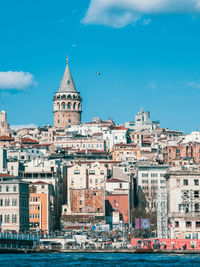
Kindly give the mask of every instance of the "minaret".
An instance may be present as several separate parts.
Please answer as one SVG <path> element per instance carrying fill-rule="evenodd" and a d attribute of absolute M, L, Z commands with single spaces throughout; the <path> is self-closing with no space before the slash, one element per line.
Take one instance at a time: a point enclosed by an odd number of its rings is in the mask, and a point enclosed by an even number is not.
<path fill-rule="evenodd" d="M 11 135 L 9 133 L 9 124 L 7 122 L 7 118 L 6 113 L 3 109 L 0 113 L 0 136 L 4 136 L 3 135 L 7 136 Z"/>
<path fill-rule="evenodd" d="M 81 123 L 81 113 L 82 111 L 81 106 L 81 102 L 82 100 L 79 92 L 77 92 L 72 76 L 70 72 L 68 61 L 68 56 L 67 58 L 67 63 L 63 78 L 60 84 L 60 88 L 59 89 L 56 93 L 54 97 L 54 126 L 58 128 L 63 128 L 68 127 L 72 125 L 77 125 Z"/>

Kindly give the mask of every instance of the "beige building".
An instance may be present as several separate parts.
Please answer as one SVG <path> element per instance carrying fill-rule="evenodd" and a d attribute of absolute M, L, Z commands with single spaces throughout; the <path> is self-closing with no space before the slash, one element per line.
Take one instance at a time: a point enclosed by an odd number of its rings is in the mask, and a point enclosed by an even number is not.
<path fill-rule="evenodd" d="M 136 144 L 115 144 L 111 152 L 110 153 L 114 161 L 124 161 L 129 158 L 132 163 L 135 160 L 140 160 L 141 155 L 141 151 L 140 147 Z"/>
<path fill-rule="evenodd" d="M 68 139 L 63 136 L 57 136 L 59 137 L 55 137 L 55 139 L 54 143 L 57 147 L 66 148 L 66 147 L 71 148 L 79 149 L 81 150 L 90 149 L 104 151 L 106 150 L 106 143 L 104 140 L 100 140 L 95 138 L 86 138 Z"/>
<path fill-rule="evenodd" d="M 88 163 L 78 163 L 68 169 L 67 180 L 67 196 L 66 203 L 63 207 L 63 211 L 62 215 L 84 215 L 103 216 L 105 215 L 104 202 L 104 195 L 107 173 L 107 169 L 104 165 L 98 162 Z M 82 200 L 78 199 L 82 196 Z"/>
<path fill-rule="evenodd" d="M 81 123 L 81 115 L 82 109 L 81 104 L 82 100 L 80 94 L 76 89 L 75 84 L 71 75 L 68 63 L 68 58 L 67 60 L 67 64 L 63 78 L 60 85 L 59 91 L 55 94 L 54 99 L 54 126 L 57 128 L 63 128 L 68 127 L 72 125 L 77 125 Z"/>
<path fill-rule="evenodd" d="M 7 174 L 0 174 L 0 219 L 1 227 L 2 231 L 11 230 L 19 232 L 23 232 L 29 229 L 29 184 L 16 177 L 11 176 Z"/>
<path fill-rule="evenodd" d="M 170 230 L 171 232 L 171 238 L 177 238 L 181 239 L 188 238 L 192 239 L 194 238 L 200 239 L 200 186 L 200 171 L 193 170 L 191 171 L 185 170 L 181 171 L 173 170 L 168 172 L 166 176 L 167 180 L 168 202 L 168 214 L 171 226 Z"/>

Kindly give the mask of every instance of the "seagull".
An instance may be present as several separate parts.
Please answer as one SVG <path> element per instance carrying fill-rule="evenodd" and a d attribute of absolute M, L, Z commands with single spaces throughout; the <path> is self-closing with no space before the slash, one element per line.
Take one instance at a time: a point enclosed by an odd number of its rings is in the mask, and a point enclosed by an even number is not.
<path fill-rule="evenodd" d="M 96 72 L 96 75 L 101 75 L 101 73 L 100 72 Z"/>

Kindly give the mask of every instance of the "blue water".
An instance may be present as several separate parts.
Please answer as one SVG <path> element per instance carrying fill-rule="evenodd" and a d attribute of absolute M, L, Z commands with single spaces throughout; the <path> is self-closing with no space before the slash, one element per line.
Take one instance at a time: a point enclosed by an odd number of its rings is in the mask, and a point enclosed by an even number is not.
<path fill-rule="evenodd" d="M 76 254 L 62 253 L 52 253 L 50 254 L 0 254 L 0 266 L 38 266 L 46 266 L 44 267 L 53 266 L 103 266 L 150 266 L 148 267 L 157 266 L 195 266 L 200 266 L 200 255 L 179 255 L 139 254 L 132 254 L 118 253 L 114 254 L 100 253 L 95 254 L 91 253 L 85 253 L 81 254 L 77 253 Z"/>

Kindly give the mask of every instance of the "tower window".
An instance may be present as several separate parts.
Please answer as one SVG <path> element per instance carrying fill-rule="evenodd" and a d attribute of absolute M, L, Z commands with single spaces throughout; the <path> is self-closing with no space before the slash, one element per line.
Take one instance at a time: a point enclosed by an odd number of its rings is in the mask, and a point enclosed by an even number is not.
<path fill-rule="evenodd" d="M 63 109 L 67 108 L 66 107 L 65 103 L 62 104 Z"/>
<path fill-rule="evenodd" d="M 56 121 L 59 123 L 60 121 L 61 120 Z"/>
<path fill-rule="evenodd" d="M 71 109 L 71 103 L 68 103 L 67 107 L 69 108 L 67 109 Z"/>
<path fill-rule="evenodd" d="M 69 118 L 68 122 L 71 123 L 71 120 Z"/>
<path fill-rule="evenodd" d="M 68 79 L 67 84 L 70 84 L 70 80 L 69 81 Z"/>

